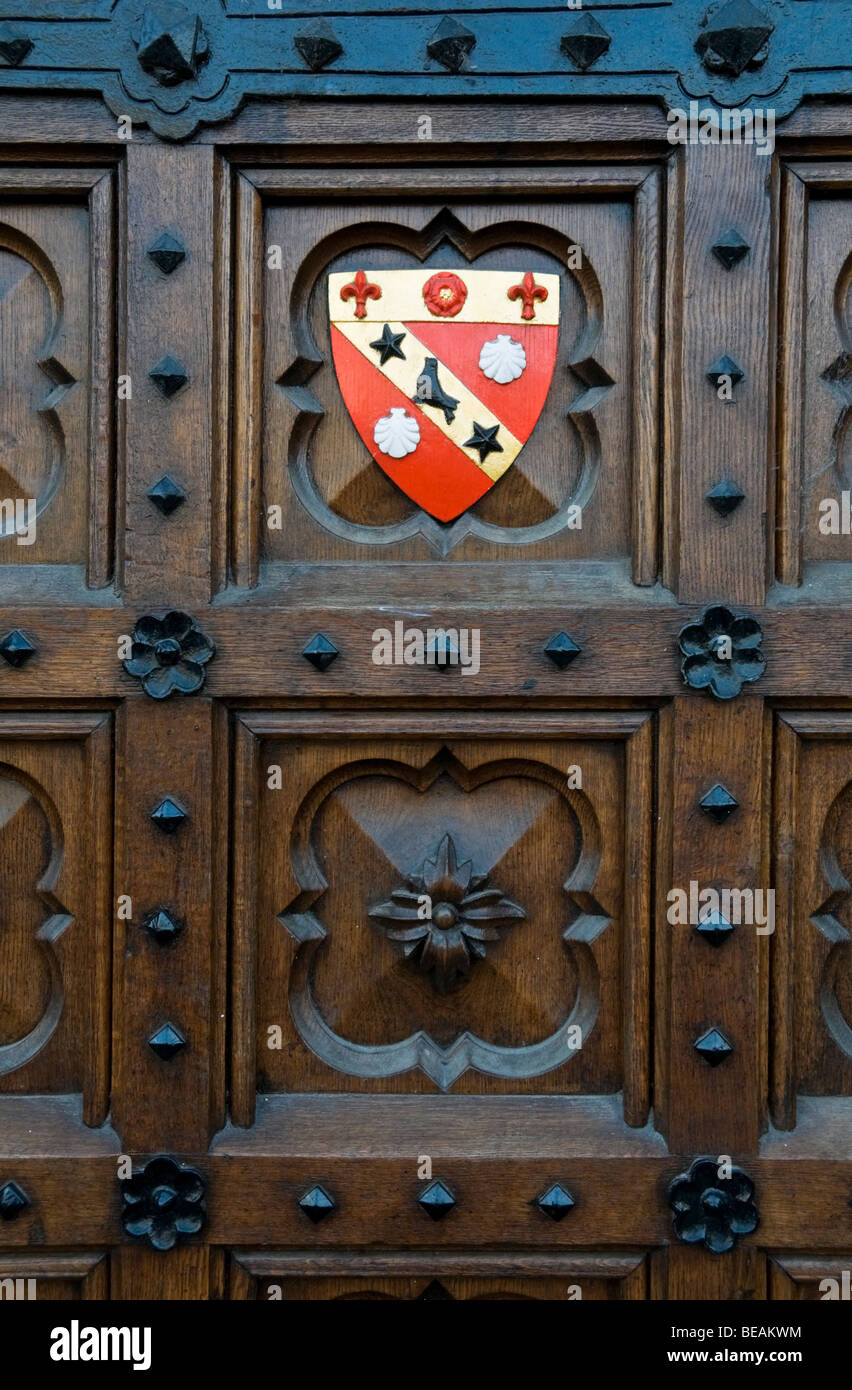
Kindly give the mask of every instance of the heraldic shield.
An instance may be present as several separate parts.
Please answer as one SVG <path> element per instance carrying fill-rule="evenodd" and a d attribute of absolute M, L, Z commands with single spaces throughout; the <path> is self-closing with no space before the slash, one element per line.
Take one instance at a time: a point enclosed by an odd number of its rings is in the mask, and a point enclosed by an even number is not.
<path fill-rule="evenodd" d="M 469 508 L 497 482 L 516 459 L 538 421 L 554 372 L 559 322 L 559 276 L 528 271 L 374 270 L 359 267 L 329 275 L 329 303 L 333 357 L 343 399 L 359 434 L 381 468 L 409 498 L 438 521 L 449 522 Z"/>

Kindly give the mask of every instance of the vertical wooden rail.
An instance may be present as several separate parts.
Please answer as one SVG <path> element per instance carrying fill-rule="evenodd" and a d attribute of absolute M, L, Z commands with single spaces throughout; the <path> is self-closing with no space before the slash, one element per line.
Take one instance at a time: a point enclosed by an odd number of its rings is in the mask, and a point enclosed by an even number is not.
<path fill-rule="evenodd" d="M 211 1132 L 222 1123 L 223 1067 L 222 940 L 225 891 L 218 843 L 220 799 L 212 791 L 226 765 L 224 731 L 217 706 L 203 693 L 153 700 L 129 677 L 117 729 L 117 845 L 115 893 L 130 898 L 131 918 L 116 921 L 113 1118 L 123 1150 L 139 1168 L 149 1155 L 166 1152 L 179 1161 L 205 1154 Z M 126 363 L 118 369 L 130 376 L 132 395 L 124 406 L 126 451 L 125 632 L 130 633 L 136 615 L 178 609 L 193 615 L 211 595 L 211 472 L 213 453 L 214 153 L 211 149 L 131 144 L 127 152 L 126 187 L 127 268 Z M 165 1254 L 129 1241 L 114 1253 L 113 1287 L 116 1298 L 207 1298 L 216 1284 L 215 1260 L 203 1246 L 190 1244 Z M 168 275 L 156 268 L 146 251 L 163 231 L 171 233 L 187 251 L 184 261 Z M 165 356 L 175 358 L 189 382 L 169 399 L 158 390 L 148 371 Z M 186 493 L 186 501 L 164 517 L 146 494 L 165 473 Z M 149 816 L 166 795 L 186 809 L 188 818 L 173 836 L 162 833 Z M 144 918 L 161 907 L 185 925 L 175 941 L 161 945 L 144 926 Z M 183 1051 L 165 1061 L 150 1048 L 148 1038 L 167 1022 L 187 1039 Z"/>
<path fill-rule="evenodd" d="M 678 304 L 670 299 L 667 361 L 668 437 L 678 456 L 668 458 L 666 580 L 686 605 L 684 622 L 713 602 L 733 608 L 763 604 L 772 555 L 772 477 L 773 243 L 771 212 L 772 159 L 751 145 L 689 146 L 679 158 L 669 206 L 676 214 L 668 243 L 675 262 Z M 758 934 L 758 923 L 739 922 L 721 946 L 711 946 L 690 924 L 674 925 L 667 920 L 670 889 L 769 890 L 765 718 L 759 687 L 746 686 L 738 697 L 724 704 L 697 690 L 676 699 L 661 718 L 660 803 L 668 802 L 661 827 L 657 906 L 657 1095 L 665 1096 L 665 1111 L 658 1115 L 672 1153 L 684 1154 L 684 1168 L 698 1155 L 749 1163 L 756 1153 L 765 1116 L 768 936 Z M 670 1299 L 765 1297 L 763 1260 L 747 1245 L 721 1258 L 672 1242 L 667 1259 L 667 1295 Z M 720 782 L 740 803 L 729 819 L 718 825 L 701 810 L 699 798 Z M 721 399 L 706 373 L 725 354 L 745 373 L 729 400 Z M 733 1049 L 717 1066 L 710 1066 L 695 1049 L 695 1041 L 716 1028 Z M 720 516 L 705 495 L 728 478 L 744 496 L 728 516 Z M 733 229 L 749 249 L 730 270 L 720 262 L 712 246 Z"/>
<path fill-rule="evenodd" d="M 768 935 L 758 933 L 758 922 L 739 921 L 721 945 L 713 946 L 690 924 L 669 923 L 670 890 L 734 889 L 753 890 L 770 888 L 763 839 L 764 768 L 763 763 L 763 707 L 761 699 L 746 693 L 724 705 L 699 694 L 677 697 L 663 719 L 670 783 L 672 837 L 671 856 L 663 855 L 658 876 L 657 932 L 658 1004 L 658 1090 L 666 1089 L 667 1111 L 661 1118 L 671 1152 L 685 1155 L 684 1168 L 694 1157 L 731 1158 L 747 1167 L 756 1152 L 764 1116 Z M 731 1297 L 744 1268 L 737 1252 L 724 1258 L 733 1291 L 719 1292 L 719 1257 L 675 1245 L 670 1249 L 670 1277 L 679 1290 L 669 1297 Z M 740 804 L 727 820 L 718 825 L 700 808 L 699 799 L 718 781 Z M 733 1050 L 718 1065 L 710 1066 L 693 1045 L 711 1030 L 718 1030 Z"/>
<path fill-rule="evenodd" d="M 686 604 L 713 597 L 736 603 L 759 605 L 763 602 L 773 533 L 771 446 L 772 430 L 770 383 L 772 353 L 771 308 L 774 291 L 771 270 L 770 192 L 771 156 L 758 154 L 754 145 L 687 146 L 680 170 L 679 198 L 672 198 L 672 207 L 680 207 L 683 239 L 679 257 L 669 245 L 678 300 L 667 351 L 666 390 L 669 400 L 669 447 L 677 447 L 678 457 L 668 459 L 667 519 L 676 526 L 678 546 L 666 548 L 668 572 L 664 580 Z M 706 372 L 723 354 L 732 358 L 745 373 L 729 401 L 720 400 Z M 738 231 L 749 248 L 743 259 L 727 271 L 711 248 L 729 228 Z M 707 492 L 729 477 L 745 496 L 729 517 L 720 516 L 706 499 Z M 677 285 L 675 271 L 682 258 L 682 279 Z"/>

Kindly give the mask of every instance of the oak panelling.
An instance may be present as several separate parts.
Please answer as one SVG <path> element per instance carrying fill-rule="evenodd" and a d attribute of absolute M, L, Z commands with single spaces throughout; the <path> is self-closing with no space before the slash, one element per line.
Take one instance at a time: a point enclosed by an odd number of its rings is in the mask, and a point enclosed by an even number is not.
<path fill-rule="evenodd" d="M 692 1300 L 765 1300 L 767 1296 L 767 1261 L 761 1250 L 742 1245 L 726 1254 L 724 1258 L 709 1256 L 705 1250 L 674 1243 L 667 1250 L 665 1256 L 665 1292 L 659 1295 L 671 1301 Z"/>
<path fill-rule="evenodd" d="M 656 141 L 666 151 L 667 122 L 658 100 L 537 103 L 526 106 L 504 102 L 418 101 L 411 122 L 399 120 L 400 103 L 385 104 L 364 100 L 343 103 L 273 97 L 261 99 L 248 98 L 227 128 L 227 144 L 252 147 L 252 159 L 265 156 L 280 163 L 280 146 L 286 146 L 288 161 L 339 158 L 339 148 L 379 143 L 388 160 L 410 162 L 419 114 L 430 114 L 433 124 L 431 156 L 443 159 L 494 162 L 504 142 L 515 137 L 523 150 L 547 151 L 560 158 L 566 143 L 574 147 L 571 158 L 599 161 L 601 139 L 617 151 L 619 158 L 647 159 L 646 144 Z M 124 152 L 126 145 L 115 118 L 100 101 L 86 94 L 20 93 L 0 95 L 0 113 L 8 157 L 31 157 L 32 146 L 64 144 L 73 155 L 90 143 Z M 802 107 L 795 117 L 799 134 L 846 135 L 843 106 Z M 222 125 L 201 126 L 192 144 L 223 145 Z M 154 147 L 162 142 L 147 127 L 136 124 L 133 141 Z"/>
<path fill-rule="evenodd" d="M 129 896 L 133 910 L 129 920 L 116 920 L 114 1031 L 116 1042 L 113 1114 L 127 1151 L 158 1151 L 165 1139 L 176 1151 L 205 1145 L 210 1133 L 221 1123 L 223 1102 L 224 992 L 223 932 L 226 907 L 226 856 L 222 847 L 228 788 L 219 709 L 201 696 L 187 702 L 129 701 L 120 713 L 117 729 L 117 771 L 124 791 L 119 826 L 115 873 L 115 896 Z M 166 836 L 150 821 L 150 813 L 167 794 L 184 807 L 189 817 L 174 835 Z M 164 1061 L 148 1047 L 148 1038 L 168 1021 L 186 1037 L 187 1045 L 180 1054 Z M 165 945 L 155 940 L 142 924 L 147 915 L 163 906 L 184 925 L 177 938 Z"/>
<path fill-rule="evenodd" d="M 126 361 L 121 370 L 131 376 L 133 396 L 122 404 L 128 481 L 124 565 L 125 593 L 130 601 L 174 605 L 178 589 L 183 604 L 206 602 L 211 593 L 211 518 L 215 488 L 213 473 L 215 403 L 218 383 L 214 368 L 214 286 L 219 286 L 215 265 L 218 231 L 214 223 L 214 154 L 210 149 L 139 146 L 135 141 L 127 145 L 127 266 Z M 161 273 L 146 252 L 162 231 L 170 231 L 187 250 L 186 258 L 169 276 Z M 166 354 L 176 359 L 185 370 L 189 383 L 167 400 L 147 374 Z M 165 519 L 146 495 L 165 473 L 185 492 L 187 500 Z"/>
<path fill-rule="evenodd" d="M 832 1255 L 772 1253 L 768 1263 L 769 1277 L 769 1298 L 774 1301 L 832 1301 L 852 1298 L 852 1246 L 844 1253 L 838 1252 Z"/>
<path fill-rule="evenodd" d="M 661 795 L 671 797 L 671 810 L 665 822 L 666 834 L 676 831 L 673 842 L 661 838 L 657 882 L 656 973 L 657 1117 L 672 1149 L 727 1153 L 737 1149 L 755 1150 L 762 1127 L 766 1064 L 762 1039 L 766 1031 L 766 936 L 758 936 L 756 926 L 742 921 L 723 944 L 714 948 L 688 924 L 669 924 L 670 890 L 713 889 L 767 889 L 769 885 L 761 834 L 764 788 L 762 703 L 742 698 L 727 704 L 697 703 L 683 695 L 661 713 Z M 718 781 L 739 801 L 739 808 L 720 826 L 709 820 L 697 802 Z M 733 1052 L 713 1069 L 694 1051 L 693 1042 L 715 1027 L 733 1047 Z"/>
<path fill-rule="evenodd" d="M 363 695 L 374 701 L 403 698 L 484 703 L 499 697 L 513 702 L 662 700 L 683 690 L 676 636 L 685 622 L 699 617 L 699 609 L 678 609 L 662 601 L 649 606 L 581 605 L 574 594 L 563 606 L 525 608 L 513 603 L 500 607 L 425 604 L 416 611 L 422 626 L 467 626 L 481 629 L 482 667 L 478 674 L 462 677 L 459 671 L 440 673 L 427 667 L 377 666 L 372 659 L 375 628 L 391 626 L 396 618 L 412 621 L 411 607 L 330 608 L 231 604 L 190 611 L 218 648 L 208 668 L 206 690 L 213 698 L 277 703 L 300 697 L 331 699 Z M 0 610 L 0 631 L 20 624 L 40 648 L 24 668 L 0 670 L 0 694 L 17 702 L 114 699 L 147 700 L 138 682 L 125 673 L 117 657 L 119 636 L 132 632 L 134 610 L 85 610 L 71 604 L 58 613 L 42 606 L 28 608 L 24 619 L 15 609 Z M 764 697 L 836 700 L 845 688 L 852 644 L 847 615 L 840 600 L 833 605 L 777 606 L 752 611 L 763 628 L 767 669 L 758 686 L 743 691 L 742 700 Z M 559 672 L 542 652 L 547 642 L 564 628 L 584 650 L 567 672 Z M 326 673 L 317 672 L 301 654 L 306 643 L 316 632 L 326 632 L 342 653 Z M 709 697 L 698 692 L 687 697 L 709 707 Z"/>
<path fill-rule="evenodd" d="M 775 289 L 770 266 L 769 158 L 758 156 L 753 146 L 694 145 L 678 152 L 679 189 L 674 203 L 683 240 L 669 278 L 672 317 L 667 338 L 665 392 L 669 399 L 666 484 L 663 506 L 668 525 L 676 517 L 663 581 L 686 603 L 723 596 L 730 602 L 760 604 L 766 587 L 770 480 L 769 360 L 774 331 L 770 314 Z M 730 401 L 721 401 L 705 373 L 726 352 L 745 372 Z M 751 246 L 747 257 L 729 273 L 710 250 L 716 238 L 733 225 Z M 720 517 L 705 499 L 706 493 L 727 476 L 737 483 L 746 497 L 729 517 Z"/>
<path fill-rule="evenodd" d="M 794 163 L 782 169 L 782 222 L 780 308 L 784 332 L 779 344 L 779 419 L 782 423 L 778 446 L 780 491 L 778 525 L 783 544 L 779 554 L 779 580 L 798 585 L 811 565 L 852 560 L 852 510 L 848 504 L 852 488 L 852 204 L 852 163 L 816 161 Z M 846 530 L 836 534 L 820 531 L 822 500 L 833 500 L 841 511 L 846 493 Z"/>
<path fill-rule="evenodd" d="M 154 1300 L 177 1301 L 219 1299 L 224 1297 L 225 1266 L 222 1252 L 203 1245 L 192 1244 L 173 1249 L 166 1256 L 145 1246 L 122 1245 L 111 1252 L 110 1297 L 116 1301 Z"/>
<path fill-rule="evenodd" d="M 442 1252 L 426 1253 L 323 1252 L 318 1259 L 312 1250 L 282 1254 L 271 1252 L 233 1252 L 230 1262 L 230 1298 L 275 1301 L 391 1299 L 421 1301 L 446 1300 L 543 1299 L 551 1301 L 630 1300 L 646 1298 L 647 1275 L 643 1255 L 582 1254 L 521 1256 L 500 1254 L 447 1255 Z"/>
<path fill-rule="evenodd" d="M 87 1124 L 102 1124 L 108 1108 L 111 933 L 110 916 L 111 805 L 111 716 L 107 713 L 0 713 L 0 876 L 0 1091 L 6 1094 L 82 1093 Z"/>
<path fill-rule="evenodd" d="M 23 1280 L 22 1290 L 26 1296 L 29 1280 L 35 1280 L 35 1296 L 37 1301 L 103 1301 L 109 1299 L 109 1268 L 104 1253 L 76 1253 L 29 1252 L 22 1254 L 4 1254 L 0 1251 L 0 1281 Z M 3 1298 L 8 1299 L 5 1283 L 0 1283 Z"/>
<path fill-rule="evenodd" d="M 209 1155 L 194 1160 L 210 1179 L 210 1242 L 221 1245 L 308 1247 L 328 1250 L 358 1245 L 477 1249 L 488 1243 L 533 1249 L 663 1246 L 673 1241 L 666 1191 L 671 1178 L 687 1169 L 698 1149 L 671 1155 L 654 1128 L 631 1129 L 624 1123 L 619 1097 L 275 1096 L 258 1096 L 257 1119 L 252 1129 L 228 1127 L 215 1138 Z M 739 1248 L 798 1249 L 804 1240 L 822 1249 L 848 1249 L 852 1240 L 852 1112 L 850 1100 L 803 1100 L 801 1126 L 791 1134 L 769 1130 L 756 1154 L 730 1153 L 755 1179 L 761 1226 Z M 450 1186 L 459 1204 L 443 1222 L 433 1223 L 416 1205 L 424 1184 L 416 1175 L 423 1154 L 432 1157 L 432 1173 Z M 562 1222 L 554 1223 L 528 1204 L 556 1180 L 574 1195 L 577 1205 Z M 298 1207 L 298 1198 L 316 1181 L 324 1185 L 339 1205 L 335 1213 L 314 1226 Z M 743 1272 L 737 1263 L 696 1253 L 693 1262 L 729 1269 L 731 1297 Z"/>
<path fill-rule="evenodd" d="M 777 748 L 785 776 L 776 791 L 774 841 L 778 917 L 773 954 L 773 1030 L 775 1123 L 781 1128 L 793 1127 L 797 1095 L 852 1097 L 852 947 L 850 943 L 852 890 L 852 715 L 841 712 L 784 712 L 777 719 Z"/>
<path fill-rule="evenodd" d="M 250 147 L 253 162 L 262 156 L 280 163 L 280 146 L 286 146 L 288 162 L 334 161 L 344 149 L 379 143 L 388 162 L 410 162 L 419 117 L 426 113 L 432 118 L 431 158 L 455 162 L 459 159 L 494 164 L 508 139 L 516 140 L 520 151 L 562 157 L 568 144 L 572 159 L 599 163 L 601 140 L 614 157 L 647 160 L 647 147 L 657 144 L 664 155 L 670 151 L 665 110 L 657 100 L 541 102 L 526 104 L 486 101 L 469 102 L 416 100 L 411 121 L 400 119 L 401 103 L 347 102 L 248 97 L 226 128 L 228 147 Z M 31 158 L 32 150 L 63 143 L 73 156 L 91 143 L 124 153 L 127 141 L 120 136 L 117 122 L 101 101 L 86 94 L 40 93 L 36 95 L 0 93 L 0 114 L 8 158 Z M 792 147 L 802 155 L 823 150 L 825 140 L 848 141 L 848 108 L 841 100 L 802 103 L 778 128 L 778 144 L 788 152 Z M 203 125 L 193 138 L 193 144 L 222 145 L 225 127 Z M 134 142 L 154 146 L 161 142 L 145 126 L 135 125 Z"/>
<path fill-rule="evenodd" d="M 0 1245 L 15 1249 L 36 1247 L 40 1255 L 45 1247 L 92 1249 L 111 1244 L 119 1237 L 117 1163 L 120 1147 L 118 1137 L 108 1123 L 94 1129 L 87 1123 L 80 1094 L 59 1096 L 0 1096 L 0 1185 L 13 1180 L 27 1195 L 31 1204 L 0 1227 Z"/>
<path fill-rule="evenodd" d="M 186 1151 L 180 1157 L 205 1173 L 208 1185 L 206 1240 L 212 1245 L 333 1249 L 350 1245 L 476 1249 L 487 1243 L 538 1251 L 663 1247 L 672 1237 L 665 1195 L 669 1181 L 689 1165 L 692 1155 L 672 1156 L 654 1128 L 632 1129 L 624 1123 L 620 1097 L 261 1097 L 253 1129 L 224 1128 L 207 1151 Z M 98 1249 L 125 1241 L 120 1223 L 119 1138 L 108 1126 L 95 1131 L 82 1123 L 79 1097 L 0 1097 L 0 1181 L 18 1181 L 34 1204 L 2 1229 L 3 1246 Z M 816 1250 L 852 1249 L 852 1210 L 847 1203 L 852 1179 L 852 1100 L 802 1098 L 796 1131 L 768 1131 L 757 1157 L 733 1153 L 755 1178 L 761 1225 L 741 1249 L 802 1250 L 803 1232 Z M 146 1289 L 182 1285 L 194 1270 L 203 1291 L 219 1276 L 193 1241 L 173 1261 L 143 1247 L 121 1246 L 125 1298 L 137 1277 Z M 418 1163 L 425 1152 L 433 1160 L 433 1173 L 451 1183 L 459 1208 L 436 1225 L 416 1205 Z M 339 1211 L 318 1227 L 309 1223 L 296 1200 L 316 1180 L 325 1183 L 338 1201 Z M 557 1224 L 528 1204 L 554 1180 L 567 1184 L 578 1205 Z M 146 1154 L 134 1154 L 134 1164 L 144 1164 Z M 726 1259 L 706 1261 L 724 1268 Z"/>
<path fill-rule="evenodd" d="M 77 566 L 94 588 L 107 584 L 113 571 L 115 481 L 113 352 L 115 252 L 113 218 L 113 175 L 107 168 L 13 167 L 0 168 L 0 364 L 3 428 L 0 458 L 0 499 L 35 500 L 36 523 L 33 543 L 22 543 L 7 518 L 0 542 L 1 566 Z M 0 586 L 7 588 L 10 581 L 0 575 Z"/>
<path fill-rule="evenodd" d="M 293 560 L 478 560 L 631 555 L 634 574 L 644 584 L 655 580 L 657 546 L 657 339 L 660 230 L 657 170 L 614 166 L 592 174 L 581 169 L 488 171 L 419 169 L 415 180 L 405 171 L 347 168 L 335 203 L 326 200 L 335 175 L 316 171 L 252 169 L 240 176 L 237 190 L 236 353 L 232 534 L 234 574 L 239 584 L 256 583 L 259 562 Z M 559 271 L 570 244 L 583 248 L 583 267 L 562 278 L 563 325 L 555 379 L 533 438 L 503 480 L 461 519 L 447 526 L 426 517 L 386 478 L 360 442 L 340 396 L 330 356 L 325 289 L 327 271 L 348 267 L 355 255 L 372 266 L 446 265 Z M 567 530 L 563 508 L 573 501 L 583 504 L 583 530 Z M 283 528 L 276 532 L 262 523 L 269 505 L 283 507 Z M 499 202 L 478 207 L 469 196 L 500 188 Z M 281 247 L 284 270 L 267 268 L 269 247 Z"/>
<path fill-rule="evenodd" d="M 480 714 L 454 715 L 442 730 L 439 716 L 408 717 L 406 733 L 397 733 L 399 715 L 258 714 L 240 716 L 237 739 L 236 803 L 253 808 L 251 821 L 235 825 L 234 1092 L 242 1122 L 250 1122 L 251 1065 L 261 1091 L 482 1092 L 611 1092 L 626 1088 L 632 1123 L 644 1124 L 648 1093 L 646 1004 L 649 948 L 650 737 L 647 729 L 630 767 L 631 821 L 627 847 L 625 766 L 620 742 L 646 726 L 643 714 L 549 715 L 516 719 Z M 466 977 L 445 979 L 438 964 L 446 937 L 436 918 L 425 926 L 417 914 L 418 891 L 458 900 L 462 924 L 489 915 L 474 896 L 490 888 L 511 901 L 494 905 L 495 939 L 483 943 L 463 933 L 450 958 Z M 484 882 L 428 888 L 442 853 L 470 862 Z M 415 886 L 410 908 L 388 905 L 406 881 Z M 407 929 L 414 951 L 407 960 L 390 932 Z M 631 949 L 625 952 L 624 885 L 628 885 Z M 583 790 L 570 788 L 579 768 Z"/>

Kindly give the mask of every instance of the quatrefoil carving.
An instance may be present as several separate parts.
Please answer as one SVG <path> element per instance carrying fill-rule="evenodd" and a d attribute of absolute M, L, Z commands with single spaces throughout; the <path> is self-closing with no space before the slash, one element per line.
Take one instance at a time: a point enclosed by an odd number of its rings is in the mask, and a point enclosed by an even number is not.
<path fill-rule="evenodd" d="M 325 776 L 304 800 L 295 820 L 290 850 L 293 870 L 301 889 L 277 919 L 298 944 L 290 969 L 289 1002 L 296 1029 L 313 1052 L 336 1070 L 363 1078 L 389 1077 L 417 1067 L 446 1090 L 469 1068 L 511 1079 L 535 1077 L 567 1062 L 577 1050 L 577 1029 L 585 1042 L 597 1020 L 600 980 L 593 944 L 612 919 L 592 894 L 601 858 L 600 828 L 590 804 L 554 767 L 528 759 L 506 759 L 469 768 L 444 748 L 421 769 L 398 761 L 374 759 L 350 763 Z M 523 953 L 531 952 L 537 970 L 554 982 L 554 998 L 531 1007 Z M 407 1037 L 393 1037 L 404 1001 L 404 1016 L 419 1018 L 421 1026 Z M 433 914 L 432 922 L 418 920 L 415 889 L 422 883 Z M 541 895 L 541 861 L 549 863 L 554 877 Z M 492 1016 L 482 1006 L 483 987 L 497 1001 Z M 514 1028 L 524 1043 L 514 1046 L 510 1014 L 525 1020 Z M 537 855 L 527 849 L 534 826 L 539 837 Z M 443 951 L 434 939 L 442 930 L 451 937 Z M 386 1041 L 385 1018 L 396 1018 Z"/>
<path fill-rule="evenodd" d="M 848 783 L 835 799 L 826 817 L 822 837 L 821 860 L 822 872 L 832 891 L 810 919 L 830 944 L 823 966 L 820 984 L 820 1007 L 828 1030 L 835 1043 L 848 1058 L 852 1059 L 852 1027 L 841 1006 L 838 985 L 852 967 L 852 936 L 840 919 L 847 914 L 852 896 L 852 887 L 841 865 L 841 855 L 852 831 L 852 783 Z"/>
<path fill-rule="evenodd" d="M 66 464 L 66 453 L 62 403 L 77 381 L 60 359 L 66 337 L 63 290 L 53 264 L 37 244 L 14 227 L 0 223 L 0 327 L 7 345 L 7 366 L 0 381 L 0 398 L 2 469 L 6 496 L 34 500 L 35 506 L 29 520 L 34 521 L 50 503 L 62 481 Z M 0 536 L 13 536 L 16 527 L 4 521 Z"/>
<path fill-rule="evenodd" d="M 4 865 L 0 906 L 0 1075 L 12 1073 L 38 1056 L 54 1032 L 62 1015 L 64 996 L 57 946 L 60 937 L 73 920 L 53 892 L 62 865 L 62 837 L 58 813 L 43 788 L 25 773 L 0 764 L 0 860 Z"/>

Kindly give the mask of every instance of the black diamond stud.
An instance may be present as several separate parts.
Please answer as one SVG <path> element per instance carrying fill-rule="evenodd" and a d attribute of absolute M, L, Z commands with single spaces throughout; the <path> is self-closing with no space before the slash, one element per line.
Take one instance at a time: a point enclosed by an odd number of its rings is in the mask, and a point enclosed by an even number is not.
<path fill-rule="evenodd" d="M 555 1183 L 535 1199 L 533 1203 L 538 1209 L 555 1221 L 561 1221 L 576 1204 L 575 1200 L 571 1194 L 559 1184 Z"/>
<path fill-rule="evenodd" d="M 718 911 L 706 913 L 695 926 L 696 933 L 709 944 L 715 947 L 721 946 L 728 938 L 734 929 L 731 923 Z"/>
<path fill-rule="evenodd" d="M 591 14 L 584 14 L 575 19 L 570 29 L 563 34 L 560 44 L 561 51 L 583 72 L 587 69 L 609 49 L 611 42 L 611 36 Z"/>
<path fill-rule="evenodd" d="M 704 22 L 704 29 L 695 46 L 707 71 L 723 73 L 737 78 L 747 69 L 753 69 L 765 60 L 767 53 L 766 44 L 775 27 L 770 19 L 747 0 L 732 0 Z"/>
<path fill-rule="evenodd" d="M 727 478 L 722 480 L 712 489 L 705 494 L 705 499 L 717 512 L 720 516 L 727 517 L 737 508 L 744 499 L 745 495 L 733 480 Z"/>
<path fill-rule="evenodd" d="M 750 247 L 739 232 L 733 228 L 728 228 L 716 241 L 711 248 L 714 254 L 726 270 L 730 271 L 749 253 Z"/>
<path fill-rule="evenodd" d="M 693 1043 L 694 1050 L 714 1069 L 732 1053 L 733 1047 L 718 1029 L 712 1028 Z"/>
<path fill-rule="evenodd" d="M 172 235 L 164 231 L 152 244 L 147 251 L 147 255 L 165 275 L 169 275 L 186 259 L 186 251 L 182 244 Z"/>
<path fill-rule="evenodd" d="M 476 36 L 452 17 L 446 16 L 436 28 L 427 44 L 427 54 L 454 74 L 467 69 L 469 56 L 476 44 Z"/>
<path fill-rule="evenodd" d="M 8 24 L 4 23 L 0 25 L 0 59 L 9 66 L 16 67 L 26 58 L 33 48 L 33 43 L 27 36 L 20 33 Z"/>
<path fill-rule="evenodd" d="M 158 388 L 164 397 L 171 398 L 186 385 L 189 379 L 187 373 L 181 363 L 168 353 L 158 361 L 149 371 L 148 375 Z"/>
<path fill-rule="evenodd" d="M 160 908 L 148 914 L 143 920 L 143 926 L 157 943 L 161 945 L 167 945 L 174 941 L 184 929 L 185 924 L 179 919 L 170 914 L 166 909 Z"/>
<path fill-rule="evenodd" d="M 717 824 L 721 824 L 738 808 L 739 804 L 735 797 L 722 785 L 717 783 L 706 792 L 699 800 L 699 805 L 706 815 Z"/>
<path fill-rule="evenodd" d="M 170 1060 L 181 1052 L 187 1045 L 186 1037 L 172 1023 L 166 1023 L 151 1035 L 148 1041 L 150 1047 L 162 1060 Z"/>
<path fill-rule="evenodd" d="M 164 516 L 168 516 L 178 508 L 186 499 L 186 495 L 180 487 L 167 475 L 163 475 L 157 483 L 148 491 L 147 496 Z"/>
<path fill-rule="evenodd" d="M 0 1219 L 8 1221 L 16 1219 L 25 1209 L 31 1205 L 31 1200 L 23 1190 L 13 1181 L 7 1181 L 0 1189 Z"/>
<path fill-rule="evenodd" d="M 336 1209 L 336 1202 L 321 1185 L 315 1184 L 299 1198 L 298 1203 L 299 1207 L 312 1222 L 316 1224 L 322 1221 Z"/>
<path fill-rule="evenodd" d="M 173 798 L 166 796 L 149 815 L 151 820 L 163 833 L 172 834 L 187 820 L 187 813 Z"/>
<path fill-rule="evenodd" d="M 418 1199 L 418 1205 L 435 1221 L 443 1219 L 457 1204 L 456 1199 L 448 1188 L 441 1181 L 437 1180 L 430 1184 Z"/>
<path fill-rule="evenodd" d="M 544 648 L 545 654 L 558 669 L 565 670 L 575 659 L 582 650 L 568 634 L 563 631 L 551 638 Z"/>
<path fill-rule="evenodd" d="M 16 628 L 11 631 L 0 640 L 0 654 L 7 663 L 14 668 L 18 668 L 24 665 L 37 651 L 37 647 L 21 630 Z"/>
<path fill-rule="evenodd" d="M 170 86 L 196 77 L 200 67 L 209 58 L 209 46 L 199 15 L 170 0 L 159 0 L 145 8 L 131 32 L 140 66 L 161 85 Z"/>
<path fill-rule="evenodd" d="M 303 60 L 312 71 L 320 71 L 343 54 L 344 50 L 332 27 L 326 20 L 321 19 L 302 28 L 294 37 L 294 45 Z"/>
<path fill-rule="evenodd" d="M 405 360 L 405 354 L 399 346 L 407 335 L 403 333 L 395 333 L 391 330 L 390 325 L 386 323 L 380 337 L 368 345 L 380 354 L 380 364 L 385 365 L 388 360 L 393 357 Z"/>
<path fill-rule="evenodd" d="M 327 670 L 340 654 L 339 650 L 334 643 L 323 634 L 319 633 L 312 638 L 302 650 L 302 655 L 319 671 L 323 672 Z"/>
<path fill-rule="evenodd" d="M 728 355 L 724 354 L 708 368 L 706 375 L 709 381 L 718 388 L 721 383 L 722 378 L 726 377 L 730 379 L 732 385 L 738 385 L 744 378 L 744 373 L 741 367 Z"/>
<path fill-rule="evenodd" d="M 459 669 L 459 648 L 447 632 L 435 636 L 427 645 L 426 652 L 426 664 L 444 672 L 450 669 Z"/>

